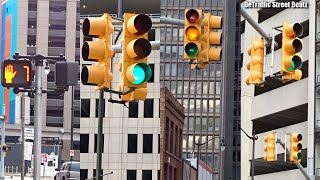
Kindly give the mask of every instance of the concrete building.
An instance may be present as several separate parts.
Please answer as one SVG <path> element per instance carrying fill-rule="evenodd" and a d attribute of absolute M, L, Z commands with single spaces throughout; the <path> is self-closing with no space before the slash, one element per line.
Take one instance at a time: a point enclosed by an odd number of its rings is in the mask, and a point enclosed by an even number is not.
<path fill-rule="evenodd" d="M 223 61 L 212 61 L 207 69 L 201 70 L 193 70 L 187 60 L 183 60 L 184 46 L 184 27 L 170 24 L 163 24 L 161 28 L 161 44 L 160 55 L 161 59 L 160 70 L 160 75 L 161 87 L 167 87 L 170 91 L 184 107 L 186 117 L 184 122 L 183 139 L 183 158 L 191 158 L 193 154 L 197 155 L 197 148 L 196 144 L 200 138 L 202 143 L 209 142 L 201 147 L 200 159 L 213 169 L 213 180 L 219 180 L 220 166 L 220 156 L 222 140 L 220 138 L 221 131 L 222 103 L 222 88 L 223 74 L 222 65 Z M 234 112 L 234 118 L 227 122 L 231 122 L 229 128 L 232 127 L 233 134 L 228 134 L 229 142 L 233 141 L 232 147 L 228 147 L 228 150 L 232 149 L 230 162 L 227 166 L 235 170 L 226 176 L 238 178 L 240 171 L 240 137 L 239 132 L 240 128 L 240 80 L 239 61 L 240 57 L 236 56 L 235 60 L 237 65 L 235 66 L 234 95 L 234 109 L 228 111 Z M 213 15 L 223 16 L 224 0 L 201 0 L 197 1 L 189 0 L 161 0 L 161 17 L 173 18 L 183 20 L 185 15 L 185 9 L 201 9 L 204 13 L 209 12 Z M 236 46 L 239 46 L 239 42 L 235 42 Z M 240 40 L 239 35 L 236 39 Z M 235 13 L 234 18 L 237 18 Z"/>
<path fill-rule="evenodd" d="M 159 50 L 153 50 L 148 57 L 148 63 L 152 69 L 153 75 L 148 82 L 148 92 L 147 99 L 144 101 L 126 103 L 126 106 L 121 104 L 111 103 L 106 100 L 111 97 L 115 100 L 119 99 L 118 95 L 111 95 L 105 92 L 105 109 L 103 131 L 103 141 L 104 143 L 102 159 L 102 165 L 103 175 L 113 171 L 113 174 L 105 176 L 103 179 L 110 179 L 121 180 L 125 179 L 132 180 L 140 180 L 149 179 L 156 180 L 160 173 L 160 150 L 159 146 L 160 132 L 160 90 L 159 75 L 160 65 Z M 81 85 L 81 135 L 81 153 L 80 157 L 81 179 L 90 178 L 95 177 L 96 159 L 97 127 L 98 118 L 98 100 L 99 95 L 94 86 L 85 86 Z M 149 14 L 153 23 L 152 28 L 149 33 L 149 41 L 160 40 L 160 20 L 158 14 Z M 116 54 L 112 61 L 112 70 L 113 74 L 112 89 L 116 89 L 120 80 L 118 64 L 121 60 L 121 54 Z M 113 24 L 116 29 L 122 29 L 122 22 L 113 19 Z M 113 43 L 118 33 L 116 30 L 113 34 Z M 122 41 L 121 35 L 116 44 L 120 44 Z M 87 64 L 93 64 L 82 60 L 82 65 Z M 85 40 L 81 32 L 81 41 Z"/>
<path fill-rule="evenodd" d="M 1 60 L 10 58 L 17 51 L 22 55 L 34 55 L 39 53 L 45 56 L 58 56 L 63 53 L 68 61 L 79 61 L 79 48 L 80 44 L 79 40 L 80 22 L 79 24 L 80 4 L 80 0 L 52 0 L 48 1 L 36 0 L 27 0 L 23 1 L 13 0 L 2 0 L 1 22 L 2 26 L 1 33 L 8 38 L 2 38 Z M 63 95 L 49 92 L 43 95 L 42 106 L 43 110 L 42 119 L 43 134 L 42 135 L 43 153 L 59 152 L 56 150 L 60 147 L 60 154 L 62 154 L 62 161 L 69 161 L 71 121 L 72 114 L 71 105 L 74 104 L 74 145 L 72 149 L 76 149 L 74 160 L 79 160 L 80 138 L 79 131 L 80 123 L 79 84 L 74 91 L 74 102 L 71 102 L 71 88 Z M 6 129 L 6 142 L 9 144 L 18 144 L 21 131 L 20 125 L 19 112 L 17 108 L 19 105 L 20 96 L 17 96 L 17 101 L 11 91 L 10 106 L 5 107 L 10 109 L 10 115 Z M 43 89 L 55 89 L 55 66 L 50 64 L 50 72 L 47 76 L 43 71 Z M 25 105 L 26 110 L 30 111 L 30 123 L 29 127 L 33 128 L 34 120 L 34 102 L 32 97 L 30 101 L 30 106 Z M 17 155 L 9 152 L 6 159 L 6 163 L 14 166 L 20 164 L 17 159 Z M 62 146 L 58 146 L 59 140 L 62 140 Z M 62 128 L 64 133 L 60 133 Z M 20 146 L 14 146 L 16 149 Z"/>
<path fill-rule="evenodd" d="M 198 175 L 198 179 L 196 178 L 194 179 L 201 180 L 212 180 L 213 178 L 213 172 L 212 168 L 207 165 L 202 161 L 199 158 L 199 160 L 197 163 L 197 159 L 195 158 L 193 159 L 186 159 L 186 161 L 189 161 L 191 166 L 196 169 Z M 198 169 L 197 170 L 197 165 L 200 168 Z M 198 163 L 198 165 L 196 164 Z"/>
<path fill-rule="evenodd" d="M 197 169 L 191 165 L 191 162 L 185 159 L 183 161 L 183 180 L 196 180 L 197 178 Z"/>
<path fill-rule="evenodd" d="M 255 179 L 259 180 L 274 179 L 286 179 L 299 180 L 305 178 L 295 165 L 284 161 L 284 149 L 277 143 L 277 152 L 278 160 L 275 162 L 268 162 L 263 160 L 264 153 L 264 136 L 269 132 L 277 132 L 279 139 L 284 142 L 286 134 L 294 132 L 302 134 L 303 138 L 302 143 L 303 148 L 301 164 L 310 175 L 320 176 L 319 172 L 319 140 L 317 120 L 318 109 L 317 104 L 316 85 L 318 68 L 315 59 L 318 55 L 315 48 L 315 30 L 316 12 L 319 13 L 319 2 L 317 2 L 318 11 L 314 0 L 305 0 L 308 4 L 308 8 L 247 8 L 248 13 L 252 16 L 267 33 L 271 35 L 273 27 L 282 26 L 285 21 L 291 23 L 301 23 L 304 30 L 303 35 L 300 37 L 303 41 L 303 48 L 300 53 L 303 57 L 303 65 L 301 69 L 303 74 L 302 79 L 295 82 L 283 82 L 270 77 L 271 53 L 267 47 L 265 60 L 266 64 L 266 82 L 264 87 L 252 86 L 254 85 L 246 86 L 245 79 L 249 73 L 246 68 L 246 64 L 250 58 L 247 53 L 247 49 L 250 45 L 252 39 L 261 37 L 246 20 L 242 19 L 241 25 L 241 45 L 243 54 L 241 95 L 241 126 L 244 131 L 251 135 L 254 130 L 258 137 L 255 148 L 255 165 L 254 169 Z M 242 133 L 241 136 L 241 179 L 246 180 L 250 179 L 250 165 L 252 153 L 252 141 Z M 281 69 L 281 56 L 282 32 L 276 31 L 275 38 L 279 45 L 275 50 L 274 55 L 274 64 L 273 73 L 278 73 Z M 290 145 L 290 139 L 286 144 Z M 248 3 L 248 1 L 242 3 Z"/>
<path fill-rule="evenodd" d="M 182 155 L 182 147 L 183 127 L 184 117 L 185 119 L 184 112 L 184 108 L 169 91 L 167 88 L 161 88 L 160 93 L 160 168 L 160 180 L 182 180 L 182 168 L 183 164 Z"/>

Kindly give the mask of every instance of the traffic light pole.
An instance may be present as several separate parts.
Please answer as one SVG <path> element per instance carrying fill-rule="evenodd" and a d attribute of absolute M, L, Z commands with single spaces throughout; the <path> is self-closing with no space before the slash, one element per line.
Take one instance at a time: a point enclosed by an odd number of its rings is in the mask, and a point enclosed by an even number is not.
<path fill-rule="evenodd" d="M 21 115 L 22 113 L 21 120 L 21 145 L 20 154 L 21 160 L 20 158 L 21 170 L 21 180 L 24 180 L 25 163 L 24 151 L 25 141 L 25 92 L 22 93 L 21 104 Z"/>
<path fill-rule="evenodd" d="M 266 39 L 269 45 L 271 45 L 271 43 L 272 37 L 267 34 L 262 28 L 250 15 L 242 5 L 240 5 L 240 12 L 241 14 L 251 25 L 262 37 Z"/>
<path fill-rule="evenodd" d="M 98 116 L 98 126 L 97 143 L 97 155 L 96 168 L 96 172 L 95 179 L 98 180 L 102 179 L 100 175 L 102 175 L 101 165 L 102 163 L 102 158 L 103 140 L 103 131 L 102 133 L 103 127 L 103 121 L 104 105 L 103 100 L 104 102 L 104 90 L 100 90 L 99 93 L 99 99 Z"/>
<path fill-rule="evenodd" d="M 150 41 L 152 51 L 153 50 L 159 50 L 160 48 L 160 41 Z M 122 48 L 121 44 L 117 44 L 119 45 L 113 45 L 111 46 L 113 51 L 114 51 L 115 55 L 117 53 L 122 53 Z"/>
<path fill-rule="evenodd" d="M 185 24 L 184 20 L 177 19 L 164 17 L 160 17 L 160 23 L 166 24 L 179 25 L 184 26 L 184 22 Z"/>
<path fill-rule="evenodd" d="M 36 66 L 35 75 L 35 91 L 36 89 L 35 96 L 35 107 L 34 130 L 35 128 L 34 135 L 34 160 L 33 173 L 34 171 L 33 178 L 34 180 L 38 180 L 40 179 L 41 159 L 41 149 L 42 129 L 42 76 L 43 56 L 36 56 L 35 61 L 35 68 Z"/>
<path fill-rule="evenodd" d="M 33 61 L 35 65 L 36 69 L 35 70 L 35 90 L 24 90 L 14 89 L 14 92 L 30 92 L 35 94 L 35 100 L 34 127 L 34 149 L 33 147 L 34 153 L 33 151 L 34 156 L 33 175 L 33 179 L 35 180 L 39 180 L 40 178 L 41 160 L 41 151 L 42 129 L 42 93 L 46 93 L 48 91 L 42 89 L 42 73 L 44 59 L 53 60 L 53 61 L 58 60 L 65 60 L 65 57 L 63 55 L 57 56 L 50 56 L 44 57 L 42 54 L 22 56 L 18 54 L 20 53 L 14 53 L 16 54 L 12 57 L 17 60 L 23 58 L 25 58 Z M 3 153 L 1 150 L 2 156 L 3 158 Z"/>
<path fill-rule="evenodd" d="M 295 163 L 295 164 L 302 173 L 306 178 L 308 180 L 314 180 L 314 178 L 309 175 L 304 169 L 302 165 L 299 163 Z M 289 154 L 290 156 L 290 152 L 288 148 L 285 148 L 285 144 L 279 139 L 277 139 L 276 143 L 280 144 L 285 150 L 288 156 Z"/>
<path fill-rule="evenodd" d="M 72 100 L 71 103 L 72 101 L 71 108 L 71 125 L 70 129 L 71 127 L 70 136 L 71 134 L 70 150 L 73 150 L 73 135 L 74 127 L 73 129 L 74 121 L 74 86 L 71 86 L 71 91 L 72 95 L 71 96 Z M 73 161 L 73 156 L 70 156 L 70 161 Z"/>
<path fill-rule="evenodd" d="M 258 140 L 258 136 L 256 136 L 255 131 L 252 132 L 252 136 L 250 136 L 241 128 L 240 128 L 245 134 L 247 137 L 253 141 L 252 154 L 251 170 L 251 180 L 254 180 L 254 170 L 255 154 L 255 141 Z"/>

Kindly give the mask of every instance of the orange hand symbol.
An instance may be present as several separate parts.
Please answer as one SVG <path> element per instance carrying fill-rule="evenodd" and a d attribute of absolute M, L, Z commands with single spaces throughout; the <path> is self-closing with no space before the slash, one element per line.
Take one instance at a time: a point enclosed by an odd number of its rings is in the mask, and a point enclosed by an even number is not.
<path fill-rule="evenodd" d="M 16 74 L 16 70 L 15 72 L 12 65 L 7 65 L 9 66 L 5 67 L 5 75 L 6 83 L 12 83 L 12 80 Z"/>

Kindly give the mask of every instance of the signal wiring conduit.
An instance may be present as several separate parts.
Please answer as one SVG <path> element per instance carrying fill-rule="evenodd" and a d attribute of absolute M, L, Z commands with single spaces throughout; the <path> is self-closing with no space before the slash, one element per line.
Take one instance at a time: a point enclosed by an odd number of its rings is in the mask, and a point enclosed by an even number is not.
<path fill-rule="evenodd" d="M 273 72 L 274 58 L 274 53 L 275 39 L 275 30 L 273 27 L 272 32 L 272 36 L 271 51 L 271 58 L 270 73 L 270 77 L 273 77 Z"/>

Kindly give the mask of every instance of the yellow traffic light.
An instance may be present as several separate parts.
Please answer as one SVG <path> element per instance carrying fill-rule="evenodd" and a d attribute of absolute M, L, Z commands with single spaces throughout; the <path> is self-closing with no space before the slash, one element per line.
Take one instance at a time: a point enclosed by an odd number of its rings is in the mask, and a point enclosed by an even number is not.
<path fill-rule="evenodd" d="M 88 42 L 84 42 L 82 49 L 82 56 L 83 60 L 88 61 L 93 61 L 98 62 L 94 65 L 90 66 L 83 66 L 81 74 L 81 80 L 84 85 L 92 85 L 97 86 L 95 90 L 99 90 L 105 88 L 110 88 L 110 84 L 113 78 L 112 73 L 110 69 L 110 64 L 111 58 L 114 53 L 111 46 L 111 37 L 114 30 L 112 23 L 112 19 L 109 14 L 105 14 L 100 17 L 90 18 L 86 18 L 83 22 L 83 32 L 84 36 L 87 36 L 97 38 L 97 41 Z"/>
<path fill-rule="evenodd" d="M 264 148 L 264 150 L 266 153 L 264 157 L 264 160 L 269 161 L 275 161 L 276 159 L 276 149 L 275 151 L 276 145 L 276 140 L 275 133 L 268 133 L 268 135 L 264 137 L 264 141 L 267 143 Z"/>
<path fill-rule="evenodd" d="M 298 23 L 290 24 L 286 22 L 285 21 L 283 25 L 282 42 L 282 63 L 281 74 L 283 74 L 282 79 L 285 80 L 300 80 L 302 76 L 302 72 L 303 71 L 299 70 L 302 66 L 302 55 L 298 53 L 302 50 L 302 45 L 303 43 L 301 39 L 300 39 L 296 37 L 300 37 L 303 33 L 303 29 L 300 23 Z"/>
<path fill-rule="evenodd" d="M 302 135 L 297 133 L 291 133 L 291 138 L 290 155 L 290 161 L 294 163 L 300 163 L 302 158 L 302 152 L 301 154 L 302 146 L 301 142 L 302 138 Z"/>
<path fill-rule="evenodd" d="M 204 14 L 204 18 L 202 21 L 202 23 L 204 27 L 202 34 L 201 41 L 201 45 L 200 62 L 197 68 L 201 68 L 202 69 L 207 68 L 208 63 L 211 61 L 217 61 L 221 60 L 221 48 L 215 48 L 211 46 L 214 45 L 221 45 L 222 37 L 222 33 L 220 32 L 213 32 L 210 30 L 215 29 L 221 29 L 222 27 L 222 17 L 218 16 L 214 16 L 209 13 L 205 13 L 207 14 Z"/>
<path fill-rule="evenodd" d="M 135 91 L 130 93 L 126 95 L 121 95 L 121 100 L 124 101 L 141 100 L 145 100 L 147 95 L 147 81 L 152 77 L 152 71 L 150 67 L 147 63 L 147 57 L 151 52 L 151 44 L 148 39 L 148 33 L 152 26 L 152 22 L 149 16 L 144 14 L 140 14 L 124 13 L 123 36 L 123 51 L 122 62 L 119 63 L 119 70 L 121 73 L 121 77 L 120 84 L 118 87 L 118 91 L 122 91 L 127 90 L 130 88 L 135 88 Z"/>
<path fill-rule="evenodd" d="M 252 44 L 248 49 L 248 55 L 252 57 L 251 58 L 246 65 L 246 66 L 249 71 L 249 75 L 246 79 L 246 84 L 248 85 L 252 84 L 256 85 L 262 83 L 263 79 L 263 75 L 264 57 L 264 39 L 262 38 L 257 38 L 252 40 Z"/>
<path fill-rule="evenodd" d="M 201 50 L 201 22 L 202 10 L 190 9 L 186 9 L 185 12 L 184 34 L 184 59 L 198 59 L 199 53 Z"/>

